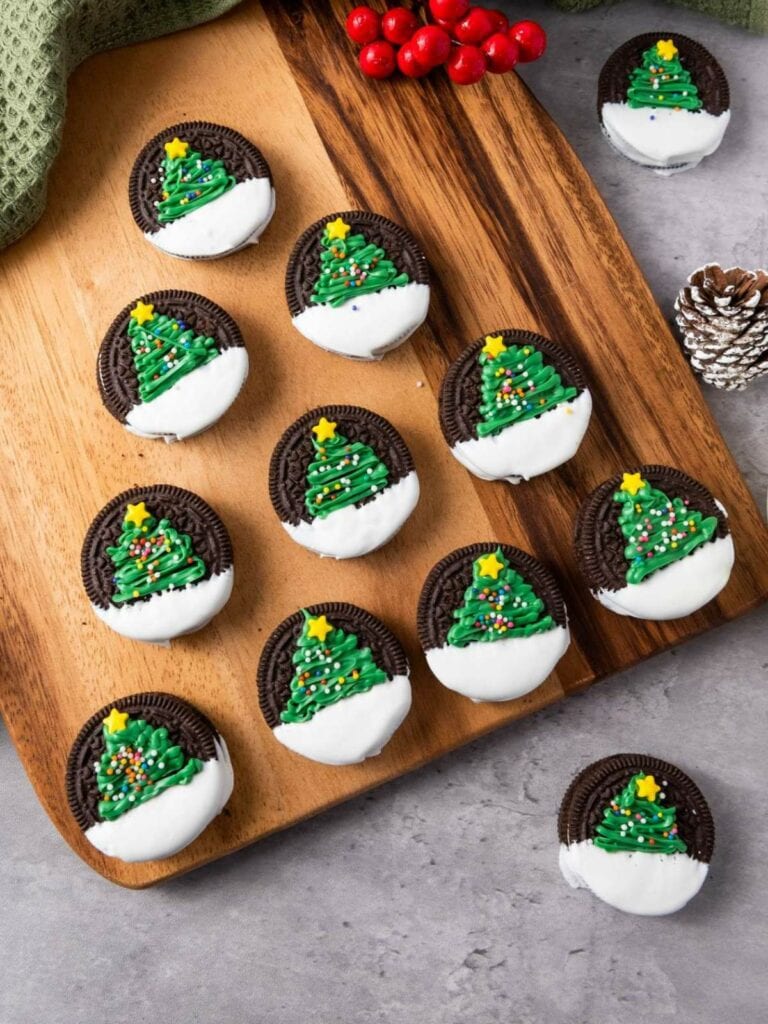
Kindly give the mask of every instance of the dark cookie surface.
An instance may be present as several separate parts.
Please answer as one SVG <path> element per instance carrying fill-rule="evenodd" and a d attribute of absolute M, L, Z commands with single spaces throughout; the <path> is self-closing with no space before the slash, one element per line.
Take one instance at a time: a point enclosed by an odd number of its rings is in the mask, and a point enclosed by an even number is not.
<path fill-rule="evenodd" d="M 577 775 L 568 788 L 562 802 L 558 817 L 558 835 L 561 843 L 569 844 L 595 838 L 596 827 L 603 819 L 603 812 L 617 793 L 623 789 L 634 775 L 639 773 L 652 774 L 665 793 L 664 805 L 676 807 L 676 819 L 680 837 L 686 844 L 688 854 L 700 861 L 707 863 L 711 860 L 715 837 L 714 823 L 707 802 L 698 787 L 682 770 L 667 762 L 648 755 L 638 754 L 616 754 L 594 762 Z"/>
<path fill-rule="evenodd" d="M 671 38 L 678 49 L 682 65 L 690 74 L 699 94 L 704 110 L 717 116 L 730 108 L 729 86 L 723 70 L 713 55 L 697 42 L 683 35 L 666 30 L 658 32 L 644 33 L 627 41 L 610 56 L 603 67 L 599 77 L 597 99 L 598 116 L 602 119 L 602 107 L 604 103 L 622 103 L 626 101 L 631 72 L 642 63 L 642 54 L 656 44 L 658 40 Z"/>
<path fill-rule="evenodd" d="M 297 316 L 310 305 L 310 298 L 320 271 L 322 248 L 320 242 L 327 222 L 340 218 L 349 225 L 353 234 L 362 232 L 371 243 L 384 249 L 399 273 L 406 272 L 413 282 L 429 285 L 429 273 L 427 260 L 413 236 L 405 229 L 381 215 L 362 211 L 347 211 L 328 214 L 305 230 L 296 243 L 287 266 L 285 287 L 288 306 L 292 317 Z"/>
<path fill-rule="evenodd" d="M 466 589 L 473 583 L 473 562 L 482 555 L 490 554 L 499 547 L 511 566 L 530 582 L 545 605 L 546 609 L 558 626 L 565 626 L 567 621 L 565 604 L 556 580 L 545 566 L 532 556 L 512 546 L 495 542 L 472 544 L 453 551 L 436 564 L 428 575 L 421 592 L 417 615 L 417 626 L 420 643 L 425 651 L 444 646 L 448 632 L 455 620 L 452 612 L 462 606 Z"/>
<path fill-rule="evenodd" d="M 165 155 L 164 144 L 177 137 L 190 143 L 191 149 L 199 151 L 205 158 L 220 159 L 225 163 L 228 172 L 238 183 L 251 178 L 271 178 L 269 165 L 260 150 L 240 133 L 228 127 L 208 122 L 194 121 L 180 123 L 169 127 L 158 133 L 143 147 L 134 164 L 129 181 L 129 200 L 134 219 L 143 232 L 155 232 L 162 227 L 157 218 L 155 202 L 161 199 L 159 167 Z"/>
<path fill-rule="evenodd" d="M 97 382 L 102 400 L 106 408 L 117 420 L 124 423 L 129 412 L 140 400 L 134 360 L 128 333 L 131 311 L 138 301 L 154 305 L 156 314 L 165 315 L 183 321 L 198 334 L 213 338 L 220 352 L 232 347 L 243 347 L 243 339 L 239 327 L 231 316 L 213 301 L 193 292 L 178 290 L 165 290 L 147 294 L 128 304 L 116 317 L 110 326 L 100 346 L 97 362 Z"/>
<path fill-rule="evenodd" d="M 286 619 L 273 631 L 264 648 L 258 665 L 257 682 L 260 708 L 269 727 L 273 729 L 281 724 L 280 714 L 290 698 L 290 684 L 294 674 L 292 658 L 304 624 L 304 617 L 301 610 Z M 334 602 L 309 606 L 305 609 L 313 616 L 325 615 L 333 626 L 357 635 L 360 647 L 370 647 L 375 663 L 390 677 L 408 674 L 408 662 L 401 644 L 390 630 L 374 615 L 352 604 Z"/>
<path fill-rule="evenodd" d="M 415 469 L 411 454 L 404 440 L 393 426 L 384 418 L 362 407 L 345 405 L 320 406 L 308 412 L 294 422 L 284 433 L 274 449 L 270 464 L 269 483 L 271 502 L 281 521 L 294 525 L 312 520 L 305 503 L 307 469 L 315 454 L 311 428 L 322 417 L 337 423 L 338 433 L 350 440 L 369 445 L 389 470 L 388 486 L 392 486 Z M 372 495 L 357 505 L 373 500 L 377 495 Z"/>
<path fill-rule="evenodd" d="M 453 446 L 459 442 L 477 438 L 477 424 L 480 418 L 478 410 L 481 402 L 481 384 L 482 374 L 478 356 L 484 345 L 487 335 L 501 335 L 507 343 L 519 346 L 529 344 L 538 349 L 557 370 L 565 386 L 576 388 L 580 394 L 587 386 L 582 368 L 573 355 L 560 345 L 536 333 L 518 330 L 489 331 L 466 348 L 460 357 L 451 364 L 442 383 L 439 400 L 439 415 L 442 432 L 449 445 Z"/>
<path fill-rule="evenodd" d="M 142 718 L 156 728 L 167 727 L 171 744 L 181 745 L 189 756 L 205 761 L 213 759 L 218 755 L 214 741 L 218 734 L 211 722 L 200 712 L 184 700 L 163 692 L 145 692 L 124 697 L 111 702 L 94 714 L 81 729 L 71 748 L 66 767 L 66 791 L 70 808 L 80 828 L 84 831 L 101 820 L 98 811 L 100 797 L 94 768 L 105 749 L 102 726 L 112 707 L 135 718 Z"/>
<path fill-rule="evenodd" d="M 81 553 L 81 570 L 84 587 L 92 604 L 102 608 L 109 608 L 112 604 L 114 568 L 106 549 L 117 544 L 121 531 L 127 504 L 145 502 L 148 510 L 158 520 L 167 517 L 176 529 L 189 535 L 192 539 L 195 550 L 205 563 L 206 571 L 202 579 L 207 579 L 224 571 L 231 566 L 233 560 L 231 542 L 226 528 L 215 512 L 202 498 L 190 491 L 172 485 L 158 484 L 128 490 L 116 496 L 94 518 L 86 534 Z M 150 597 L 135 598 L 135 604 Z"/>
<path fill-rule="evenodd" d="M 627 586 L 626 574 L 628 566 L 624 553 L 626 542 L 619 526 L 620 504 L 612 499 L 622 482 L 623 474 L 618 473 L 595 489 L 581 506 L 575 523 L 574 542 L 577 560 L 591 590 L 617 591 Z M 707 516 L 715 516 L 719 522 L 713 540 L 727 536 L 729 532 L 726 518 L 710 493 L 704 486 L 678 469 L 655 465 L 629 469 L 632 473 L 637 472 L 653 486 L 663 491 L 671 498 L 688 499 L 693 507 Z"/>

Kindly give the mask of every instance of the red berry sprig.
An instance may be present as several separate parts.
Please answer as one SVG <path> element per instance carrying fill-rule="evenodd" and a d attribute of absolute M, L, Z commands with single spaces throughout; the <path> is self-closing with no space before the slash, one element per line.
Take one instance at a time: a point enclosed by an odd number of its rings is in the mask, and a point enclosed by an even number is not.
<path fill-rule="evenodd" d="M 504 12 L 471 4 L 469 0 L 429 0 L 421 5 L 425 9 L 426 25 L 419 20 L 414 10 L 401 6 L 392 7 L 382 15 L 365 5 L 355 7 L 347 16 L 346 27 L 349 37 L 361 46 L 358 65 L 366 76 L 378 79 L 388 78 L 398 70 L 408 78 L 422 78 L 438 66 L 445 65 L 449 77 L 455 84 L 466 85 L 479 81 L 486 73 L 503 74 L 512 70 L 518 62 L 537 60 L 546 50 L 546 34 L 539 24 L 528 19 L 510 25 Z"/>

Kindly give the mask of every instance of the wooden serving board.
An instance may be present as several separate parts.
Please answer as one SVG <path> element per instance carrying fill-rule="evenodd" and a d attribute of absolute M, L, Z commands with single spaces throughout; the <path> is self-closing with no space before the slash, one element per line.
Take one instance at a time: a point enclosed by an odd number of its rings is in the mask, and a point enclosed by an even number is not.
<path fill-rule="evenodd" d="M 52 176 L 48 209 L 37 229 L 3 256 L 2 447 L 2 713 L 38 796 L 65 839 L 93 868 L 119 884 L 138 888 L 189 870 L 383 782 L 668 647 L 747 612 L 768 594 L 768 534 L 649 289 L 594 187 L 563 137 L 517 77 L 488 77 L 476 88 L 456 89 L 441 74 L 426 82 L 369 83 L 361 78 L 341 27 L 347 3 L 269 2 L 247 3 L 209 26 L 92 59 L 73 76 L 62 155 Z M 237 777 L 227 811 L 188 849 L 168 861 L 132 866 L 104 858 L 81 837 L 65 801 L 64 768 L 68 749 L 82 721 L 113 697 L 155 687 L 188 697 L 216 722 L 229 744 Z M 301 605 L 334 599 L 356 602 L 382 617 L 404 641 L 413 666 L 414 710 L 383 754 L 364 765 L 338 769 L 311 764 L 278 745 L 260 718 L 254 689 L 257 658 L 272 626 Z M 626 463 L 676 464 L 709 486 L 730 510 L 738 564 L 719 599 L 685 621 L 649 623 L 616 618 L 591 599 L 574 566 L 570 532 L 580 498 Z M 497 706 L 475 704 L 440 687 L 425 669 L 415 635 L 415 610 L 420 586 L 431 565 L 451 548 L 487 538 L 517 544 L 548 562 L 563 582 L 574 642 L 553 676 L 529 697 Z M 237 578 L 232 600 L 209 628 L 166 649 L 133 643 L 111 632 L 92 615 L 79 579 L 79 550 L 94 512 L 123 488 L 164 480 L 193 489 L 213 504 L 232 532 Z M 503 325 L 532 329 L 574 347 L 588 371 L 595 404 L 593 423 L 579 455 L 560 470 L 518 487 L 476 481 L 451 457 L 438 429 L 436 395 L 445 368 L 470 340 Z M 423 482 L 421 505 L 401 533 L 381 551 L 353 562 L 321 561 L 289 540 L 270 509 L 266 482 L 269 453 L 285 425 L 314 404 L 362 403 L 390 418 L 410 444 Z M 252 376 L 230 415 L 202 437 L 173 446 L 137 440 L 102 409 L 93 375 L 100 336 L 122 305 L 143 292 L 165 287 L 193 288 L 223 305 L 241 323 L 252 358 Z M 380 364 L 356 364 L 318 350 L 292 329 L 281 286 L 291 244 L 306 225 L 329 211 L 357 206 L 381 212 L 413 230 L 433 264 L 434 286 L 429 326 Z M 260 144 L 273 167 L 279 212 L 260 245 L 214 263 L 173 261 L 148 246 L 131 220 L 125 188 L 133 158 L 147 138 L 169 123 L 198 118 L 228 123 Z"/>

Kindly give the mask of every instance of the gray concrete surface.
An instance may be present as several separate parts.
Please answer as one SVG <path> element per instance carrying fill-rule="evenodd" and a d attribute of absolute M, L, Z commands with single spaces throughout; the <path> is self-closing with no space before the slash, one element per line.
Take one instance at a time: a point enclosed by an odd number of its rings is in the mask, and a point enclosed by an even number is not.
<path fill-rule="evenodd" d="M 766 609 L 476 744 L 392 785 L 177 882 L 140 894 L 115 889 L 90 872 L 64 845 L 37 803 L 5 733 L 0 733 L 0 923 L 0 1024 L 252 1024 L 490 1024 L 660 1024 L 671 1019 L 681 1024 L 762 1024 L 768 1017 L 768 889 L 763 871 L 768 839 L 765 791 L 768 646 Z M 766 264 L 768 140 L 765 109 L 767 41 L 656 1 L 625 3 L 582 16 L 562 16 L 538 1 L 516 8 L 546 23 L 552 42 L 549 58 L 523 73 L 565 131 L 605 196 L 665 311 L 685 274 L 707 259 Z M 706 791 L 717 819 L 718 847 L 709 882 L 696 902 L 672 919 L 646 920 L 627 917 L 564 885 L 557 870 L 553 813 L 569 775 L 589 759 L 622 749 L 650 750 L 689 768 Z M 721 151 L 693 173 L 663 181 L 615 157 L 599 135 L 593 116 L 595 79 L 605 55 L 627 37 L 657 27 L 688 33 L 711 47 L 725 65 L 732 85 L 734 118 Z M 708 395 L 719 422 L 762 507 L 768 480 L 768 381 L 744 394 Z"/>

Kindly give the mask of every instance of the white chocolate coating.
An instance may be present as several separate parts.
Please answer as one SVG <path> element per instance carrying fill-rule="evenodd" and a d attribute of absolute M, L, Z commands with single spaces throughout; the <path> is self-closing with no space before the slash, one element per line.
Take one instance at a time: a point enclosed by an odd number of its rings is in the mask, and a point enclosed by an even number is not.
<path fill-rule="evenodd" d="M 357 763 L 378 754 L 404 720 L 411 706 L 411 689 L 408 675 L 398 675 L 362 693 L 355 694 L 318 711 L 310 721 L 302 723 L 282 723 L 273 730 L 274 737 L 290 750 L 314 761 L 331 765 L 345 765 Z"/>
<path fill-rule="evenodd" d="M 730 110 L 715 116 L 703 110 L 695 111 L 667 109 L 633 108 L 625 103 L 604 103 L 602 109 L 602 121 L 607 136 L 616 149 L 630 160 L 664 171 L 681 165 L 680 170 L 693 168 L 705 157 L 711 154 L 719 147 L 730 119 Z"/>

